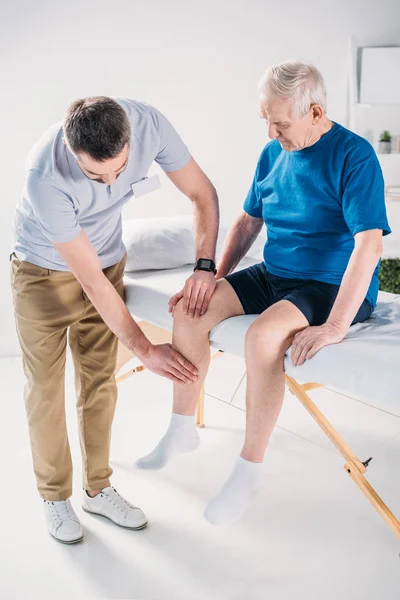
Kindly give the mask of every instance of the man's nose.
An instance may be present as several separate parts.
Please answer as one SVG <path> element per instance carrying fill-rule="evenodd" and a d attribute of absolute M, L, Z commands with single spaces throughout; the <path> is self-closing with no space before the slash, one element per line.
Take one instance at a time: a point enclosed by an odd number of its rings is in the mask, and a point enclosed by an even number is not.
<path fill-rule="evenodd" d="M 275 139 L 277 136 L 277 130 L 276 126 L 270 123 L 268 127 L 268 135 L 270 139 Z"/>
<path fill-rule="evenodd" d="M 115 182 L 116 178 L 116 175 L 113 173 L 111 173 L 107 175 L 103 175 L 102 180 L 103 178 L 104 183 L 111 185 Z"/>

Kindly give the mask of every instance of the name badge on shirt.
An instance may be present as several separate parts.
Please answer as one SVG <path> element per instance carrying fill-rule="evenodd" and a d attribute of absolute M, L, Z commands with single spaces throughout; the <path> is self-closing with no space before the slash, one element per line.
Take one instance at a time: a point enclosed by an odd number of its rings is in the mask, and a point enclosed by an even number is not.
<path fill-rule="evenodd" d="M 146 177 L 136 182 L 131 185 L 133 193 L 136 198 L 144 195 L 154 191 L 161 187 L 160 179 L 158 173 L 150 177 Z"/>

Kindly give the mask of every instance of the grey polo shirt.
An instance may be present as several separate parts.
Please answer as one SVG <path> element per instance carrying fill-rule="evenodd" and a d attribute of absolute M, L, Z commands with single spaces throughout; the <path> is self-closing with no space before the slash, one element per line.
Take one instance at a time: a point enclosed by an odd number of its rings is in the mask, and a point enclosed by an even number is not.
<path fill-rule="evenodd" d="M 103 269 L 116 263 L 123 258 L 125 250 L 122 240 L 122 229 L 121 214 L 123 206 L 133 195 L 132 185 L 145 177 L 154 159 L 165 172 L 172 172 L 185 166 L 191 160 L 189 151 L 171 124 L 157 109 L 142 102 L 120 98 L 114 98 L 128 114 L 132 129 L 129 157 L 126 168 L 111 186 L 89 179 L 80 168 L 75 158 L 63 141 L 63 132 L 61 123 L 56 124 L 46 132 L 32 150 L 27 160 L 26 180 L 22 196 L 17 206 L 13 223 L 14 237 L 13 250 L 20 261 L 27 261 L 45 268 L 65 271 L 69 270 L 53 244 L 73 240 L 83 229 L 99 256 Z"/>

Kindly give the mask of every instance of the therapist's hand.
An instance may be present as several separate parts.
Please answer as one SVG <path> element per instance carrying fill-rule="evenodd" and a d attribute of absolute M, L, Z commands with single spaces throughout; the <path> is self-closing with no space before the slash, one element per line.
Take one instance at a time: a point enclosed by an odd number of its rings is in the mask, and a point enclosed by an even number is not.
<path fill-rule="evenodd" d="M 157 374 L 165 377 L 177 383 L 182 383 L 189 384 L 195 382 L 198 376 L 198 372 L 196 368 L 178 352 L 172 348 L 172 344 L 165 344 L 151 345 L 145 354 L 139 357 L 145 366 L 151 371 Z"/>
<path fill-rule="evenodd" d="M 183 311 L 190 316 L 197 318 L 205 314 L 207 310 L 210 300 L 216 288 L 216 282 L 214 273 L 200 270 L 196 270 L 186 281 L 184 288 L 170 299 L 169 304 L 169 312 L 172 312 L 177 303 L 183 298 Z"/>
<path fill-rule="evenodd" d="M 328 345 L 340 343 L 343 339 L 345 334 L 335 326 L 328 323 L 326 323 L 320 326 L 310 326 L 295 335 L 292 344 L 291 359 L 293 366 L 300 366 L 307 360 L 311 359 L 320 349 Z"/>

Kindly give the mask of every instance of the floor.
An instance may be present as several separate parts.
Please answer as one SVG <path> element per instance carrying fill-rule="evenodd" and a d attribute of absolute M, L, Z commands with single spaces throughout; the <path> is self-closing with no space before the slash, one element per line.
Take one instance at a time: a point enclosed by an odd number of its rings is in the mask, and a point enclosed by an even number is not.
<path fill-rule="evenodd" d="M 241 448 L 244 424 L 244 361 L 225 355 L 212 363 L 206 387 L 206 428 L 201 431 L 202 447 L 191 455 L 177 457 L 161 472 L 149 473 L 133 470 L 135 459 L 152 449 L 167 425 L 171 403 L 171 383 L 145 371 L 120 384 L 120 394 L 113 434 L 112 462 L 114 470 L 113 483 L 120 493 L 144 509 L 151 524 L 141 532 L 126 531 L 99 517 L 89 515 L 80 508 L 80 460 L 74 408 L 73 374 L 69 365 L 67 376 L 67 413 L 75 470 L 75 492 L 72 501 L 85 529 L 85 542 L 71 547 L 59 544 L 48 535 L 43 519 L 41 502 L 35 490 L 22 398 L 23 376 L 19 359 L 0 359 L 0 372 L 3 388 L 0 424 L 2 465 L 0 599 L 36 599 L 105 598 L 139 600 L 289 600 L 398 600 L 400 596 L 400 543 L 344 471 L 343 460 L 296 399 L 288 394 L 264 464 L 265 485 L 251 510 L 237 524 L 227 527 L 210 526 L 201 516 L 207 500 L 219 490 Z M 316 390 L 311 395 L 361 459 L 373 456 L 367 476 L 394 513 L 400 515 L 400 418 L 328 390 Z"/>

